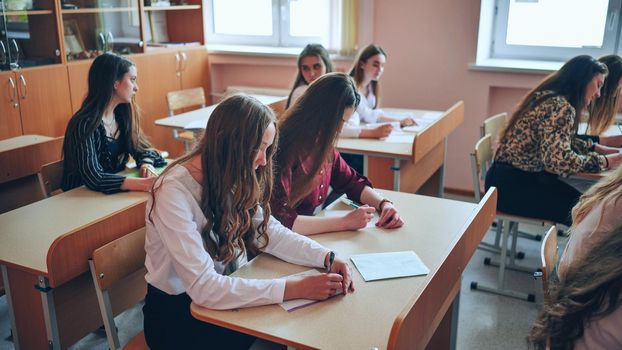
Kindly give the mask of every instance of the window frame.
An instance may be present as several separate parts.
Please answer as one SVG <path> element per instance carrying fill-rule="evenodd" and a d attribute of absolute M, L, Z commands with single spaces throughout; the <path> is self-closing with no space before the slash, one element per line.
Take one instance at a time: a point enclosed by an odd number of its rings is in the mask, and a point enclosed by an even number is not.
<path fill-rule="evenodd" d="M 622 42 L 622 37 L 620 34 L 620 19 L 622 0 L 609 0 L 605 33 L 602 48 L 596 48 L 587 47 L 579 48 L 567 48 L 538 46 L 518 45 L 509 45 L 505 43 L 509 13 L 510 1 L 517 1 L 515 0 L 494 0 L 494 14 L 491 37 L 490 48 L 488 55 L 489 59 L 503 59 L 524 60 L 547 61 L 565 61 L 572 57 L 582 54 L 590 55 L 594 57 L 598 57 L 617 52 L 621 46 Z"/>

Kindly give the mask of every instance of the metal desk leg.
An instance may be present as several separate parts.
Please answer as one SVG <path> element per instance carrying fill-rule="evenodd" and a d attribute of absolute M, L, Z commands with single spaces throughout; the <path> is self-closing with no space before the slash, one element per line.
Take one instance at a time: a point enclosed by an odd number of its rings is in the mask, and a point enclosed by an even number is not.
<path fill-rule="evenodd" d="M 459 290 L 452 304 L 452 314 L 451 329 L 450 346 L 450 350 L 456 350 L 457 336 L 458 329 L 459 313 L 460 301 L 461 291 Z M 461 278 L 460 280 L 462 280 L 462 276 Z"/>
<path fill-rule="evenodd" d="M 447 137 L 445 137 L 444 140 L 444 145 L 443 162 L 440 168 L 439 169 L 439 182 L 438 197 L 440 198 L 444 198 L 444 176 L 445 170 L 444 172 L 445 165 L 447 161 Z"/>
<path fill-rule="evenodd" d="M 4 286 L 7 302 L 10 320 L 14 346 L 16 350 L 20 350 L 18 332 L 16 325 L 15 315 L 12 303 L 12 297 L 11 290 L 8 277 L 8 273 L 7 269 L 5 265 L 0 266 L 2 273 Z"/>
<path fill-rule="evenodd" d="M 401 160 L 396 158 L 394 160 L 393 167 L 392 165 L 391 170 L 393 173 L 393 190 L 399 192 L 400 190 L 400 169 L 401 171 L 400 164 Z"/>
<path fill-rule="evenodd" d="M 61 347 L 55 308 L 53 290 L 49 285 L 47 278 L 43 276 L 39 276 L 39 282 L 37 288 L 41 294 L 43 310 L 49 349 L 60 350 Z"/>
<path fill-rule="evenodd" d="M 367 155 L 363 155 L 363 175 L 367 177 L 369 172 L 369 158 Z"/>

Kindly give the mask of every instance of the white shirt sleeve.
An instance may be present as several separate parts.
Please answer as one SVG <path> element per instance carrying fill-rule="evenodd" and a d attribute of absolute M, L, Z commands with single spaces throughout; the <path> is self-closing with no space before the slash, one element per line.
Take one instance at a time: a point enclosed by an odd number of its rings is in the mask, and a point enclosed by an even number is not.
<path fill-rule="evenodd" d="M 347 138 L 359 138 L 361 131 L 359 114 L 355 110 L 354 112 L 348 120 L 348 121 L 344 123 L 343 127 L 340 134 L 340 137 Z"/>
<path fill-rule="evenodd" d="M 156 193 L 156 203 L 152 217 L 155 230 L 161 239 L 171 263 L 185 290 L 194 302 L 202 306 L 214 309 L 229 309 L 277 303 L 283 302 L 285 286 L 285 279 L 272 279 L 268 280 L 248 279 L 221 275 L 215 269 L 214 262 L 203 246 L 203 241 L 198 227 L 193 217 L 192 209 L 189 200 L 193 200 L 186 195 L 182 187 L 175 183 L 164 183 Z M 160 257 L 166 263 L 167 257 Z M 151 260 L 159 258 L 151 256 Z"/>
<path fill-rule="evenodd" d="M 380 109 L 374 109 L 374 107 L 376 100 L 375 96 L 370 89 L 366 97 L 362 92 L 359 91 L 360 96 L 361 100 L 356 112 L 359 114 L 360 121 L 366 123 L 377 123 L 378 119 L 384 112 Z"/>

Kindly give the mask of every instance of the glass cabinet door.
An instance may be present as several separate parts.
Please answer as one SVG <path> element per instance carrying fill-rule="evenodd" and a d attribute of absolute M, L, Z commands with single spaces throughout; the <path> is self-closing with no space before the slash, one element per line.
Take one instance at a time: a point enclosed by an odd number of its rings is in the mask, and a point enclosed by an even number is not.
<path fill-rule="evenodd" d="M 58 40 L 56 18 L 53 1 L 45 0 L 2 0 L 2 19 L 0 23 L 0 59 L 3 69 L 13 69 L 60 63 L 60 46 Z"/>
<path fill-rule="evenodd" d="M 140 14 L 138 6 L 138 0 L 63 0 L 62 6 L 65 52 L 68 60 L 89 59 L 109 51 L 121 54 L 143 53 L 140 31 Z"/>

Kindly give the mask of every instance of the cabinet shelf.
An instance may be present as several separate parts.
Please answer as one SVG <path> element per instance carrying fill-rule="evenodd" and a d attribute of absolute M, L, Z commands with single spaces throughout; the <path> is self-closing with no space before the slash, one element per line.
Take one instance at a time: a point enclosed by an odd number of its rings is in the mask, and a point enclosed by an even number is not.
<path fill-rule="evenodd" d="M 31 15 L 48 15 L 53 14 L 53 10 L 16 10 L 14 11 L 5 11 L 4 13 L 8 16 L 12 16 Z"/>
<path fill-rule="evenodd" d="M 62 10 L 62 15 L 69 14 L 86 14 L 95 13 L 118 12 L 130 12 L 138 10 L 136 7 L 112 7 L 110 8 L 93 8 L 71 9 L 66 9 Z"/>
<path fill-rule="evenodd" d="M 176 5 L 174 6 L 148 6 L 144 7 L 145 12 L 146 11 L 162 11 L 181 10 L 188 10 L 201 9 L 201 5 Z"/>

